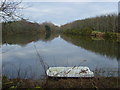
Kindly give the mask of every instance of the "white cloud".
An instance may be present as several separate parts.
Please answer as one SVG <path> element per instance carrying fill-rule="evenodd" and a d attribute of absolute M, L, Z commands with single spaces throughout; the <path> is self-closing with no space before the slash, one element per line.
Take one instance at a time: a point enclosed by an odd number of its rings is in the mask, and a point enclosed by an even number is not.
<path fill-rule="evenodd" d="M 49 3 L 47 2 L 38 2 L 40 3 L 34 2 L 35 3 L 31 2 L 32 3 L 28 2 L 30 3 L 26 3 L 26 5 L 28 5 L 32 6 L 25 9 L 24 8 L 22 12 L 24 15 L 24 17 L 30 19 L 30 21 L 34 21 L 42 23 L 42 22 L 49 21 L 55 24 L 59 24 L 59 25 L 67 23 L 75 20 L 82 19 L 90 17 L 94 17 L 98 15 L 101 15 L 111 13 L 117 13 L 118 9 L 117 11 L 118 4 L 114 2 L 115 3 L 111 2 L 105 2 L 107 3 L 103 2 L 81 2 L 77 3 L 79 2 L 74 3 L 68 2 L 70 3 L 66 2 L 60 2 L 62 3 L 54 2 Z"/>

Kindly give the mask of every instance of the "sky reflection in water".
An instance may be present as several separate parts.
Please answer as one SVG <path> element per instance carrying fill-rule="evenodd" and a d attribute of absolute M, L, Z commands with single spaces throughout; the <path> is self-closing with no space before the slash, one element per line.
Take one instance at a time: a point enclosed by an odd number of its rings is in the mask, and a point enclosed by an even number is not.
<path fill-rule="evenodd" d="M 87 50 L 83 48 L 76 46 L 64 40 L 60 37 L 57 37 L 50 41 L 45 42 L 40 40 L 36 42 L 32 42 L 22 47 L 22 46 L 15 44 L 17 45 L 13 45 L 5 44 L 2 46 L 3 52 L 3 73 L 11 78 L 12 78 L 16 77 L 17 71 L 18 71 L 20 66 L 21 71 L 21 77 L 25 78 L 23 72 L 28 71 L 28 74 L 26 78 L 30 78 L 32 74 L 34 76 L 31 78 L 40 78 L 42 74 L 43 76 L 44 74 L 44 72 L 38 57 L 36 51 L 34 47 L 34 43 L 36 45 L 37 49 L 44 60 L 49 66 L 81 66 L 79 65 L 88 66 L 91 70 L 95 70 L 96 68 L 101 69 L 99 68 L 108 69 L 113 69 L 118 68 L 118 62 L 116 58 L 109 58 L 106 56 L 101 55 Z M 87 60 L 86 62 L 82 63 L 81 64 L 82 60 Z"/>

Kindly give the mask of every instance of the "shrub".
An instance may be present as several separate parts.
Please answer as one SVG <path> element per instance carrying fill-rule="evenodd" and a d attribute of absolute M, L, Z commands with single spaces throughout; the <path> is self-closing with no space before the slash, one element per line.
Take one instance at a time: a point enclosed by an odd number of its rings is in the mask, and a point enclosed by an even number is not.
<path fill-rule="evenodd" d="M 104 35 L 104 38 L 107 39 L 116 39 L 117 38 L 117 34 L 115 33 L 110 32 L 106 32 Z"/>
<path fill-rule="evenodd" d="M 91 35 L 92 31 L 92 29 L 87 27 L 88 28 L 84 28 L 80 30 L 82 36 L 83 35 Z"/>

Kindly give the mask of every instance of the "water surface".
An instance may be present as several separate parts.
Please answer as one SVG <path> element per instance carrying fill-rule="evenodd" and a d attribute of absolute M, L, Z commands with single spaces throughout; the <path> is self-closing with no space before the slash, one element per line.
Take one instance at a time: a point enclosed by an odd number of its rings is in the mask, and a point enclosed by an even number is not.
<path fill-rule="evenodd" d="M 105 71 L 107 71 L 101 75 L 105 76 L 110 75 L 117 76 L 116 71 L 117 73 L 118 67 L 118 63 L 119 57 L 117 53 L 119 53 L 118 50 L 119 43 L 111 41 L 99 40 L 95 40 L 88 37 L 85 38 L 81 37 L 72 36 L 58 35 L 53 35 L 46 39 L 44 35 L 40 35 L 32 37 L 26 38 L 28 36 L 23 36 L 17 35 L 15 39 L 15 36 L 10 36 L 11 38 L 5 37 L 7 38 L 4 37 L 2 48 L 3 58 L 3 74 L 8 76 L 10 78 L 14 78 L 18 76 L 18 75 L 23 78 L 27 78 L 38 79 L 45 75 L 44 70 L 42 66 L 36 51 L 35 48 L 36 45 L 37 50 L 45 63 L 46 63 L 50 66 L 87 66 L 93 71 L 97 70 L 96 69 Z M 114 73 L 110 74 L 110 72 L 113 72 L 114 70 Z M 84 63 L 83 60 L 86 60 Z"/>

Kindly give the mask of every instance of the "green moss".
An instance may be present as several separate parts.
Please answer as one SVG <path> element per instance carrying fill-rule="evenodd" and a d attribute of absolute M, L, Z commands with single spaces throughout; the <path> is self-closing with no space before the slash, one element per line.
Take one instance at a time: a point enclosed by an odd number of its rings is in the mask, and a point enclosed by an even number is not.
<path fill-rule="evenodd" d="M 17 88 L 17 86 L 12 86 L 9 88 Z"/>
<path fill-rule="evenodd" d="M 40 86 L 36 86 L 35 88 L 42 88 Z"/>

